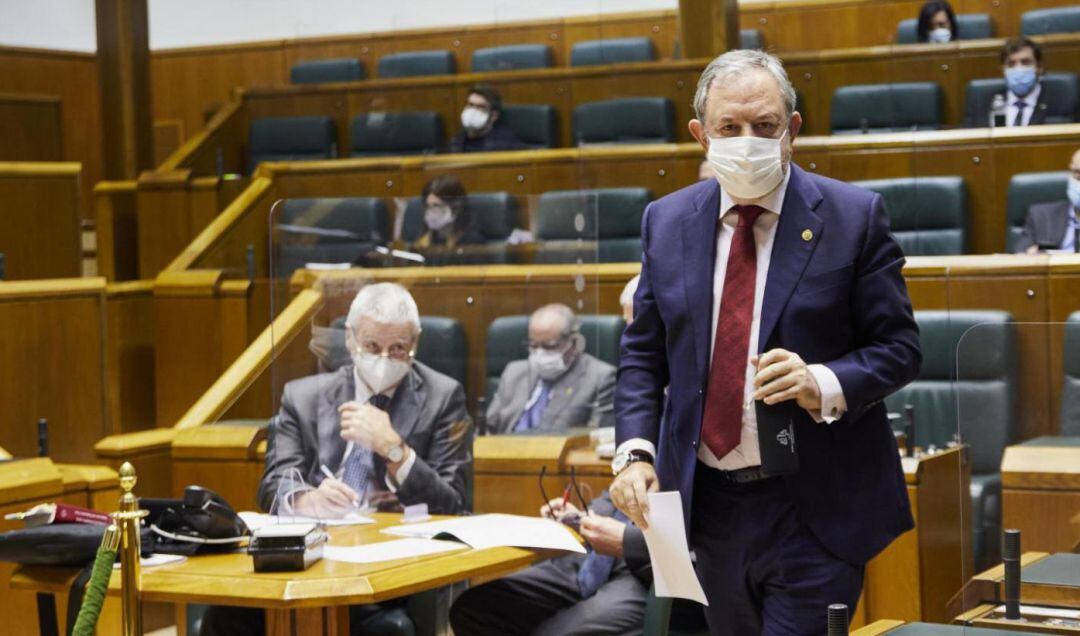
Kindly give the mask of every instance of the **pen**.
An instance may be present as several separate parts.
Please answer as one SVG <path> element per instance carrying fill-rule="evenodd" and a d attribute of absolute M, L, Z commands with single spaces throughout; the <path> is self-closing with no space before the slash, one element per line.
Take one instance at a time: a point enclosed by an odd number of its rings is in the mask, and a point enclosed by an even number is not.
<path fill-rule="evenodd" d="M 337 479 L 333 473 L 325 464 L 321 464 L 320 467 L 321 472 L 328 478 L 333 479 Z"/>
<path fill-rule="evenodd" d="M 565 507 L 568 502 L 571 490 L 571 485 L 568 484 L 565 489 L 562 499 L 562 506 L 565 510 Z"/>

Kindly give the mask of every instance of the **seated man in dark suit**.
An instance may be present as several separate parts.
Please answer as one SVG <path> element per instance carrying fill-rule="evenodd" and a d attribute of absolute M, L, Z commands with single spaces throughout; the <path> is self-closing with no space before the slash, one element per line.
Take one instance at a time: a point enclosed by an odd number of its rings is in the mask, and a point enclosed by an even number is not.
<path fill-rule="evenodd" d="M 533 430 L 561 431 L 578 426 L 602 427 L 613 426 L 613 398 L 616 368 L 584 352 L 585 341 L 579 320 L 567 305 L 551 304 L 540 308 L 530 316 L 528 328 L 529 359 L 510 362 L 504 370 L 486 416 L 488 430 L 496 434 L 522 432 Z"/>
<path fill-rule="evenodd" d="M 450 153 L 518 150 L 528 148 L 512 131 L 501 123 L 502 105 L 501 97 L 496 89 L 488 85 L 481 84 L 472 87 L 467 97 L 467 102 L 461 114 L 462 130 L 450 141 Z"/>
<path fill-rule="evenodd" d="M 1071 173 L 1063 200 L 1032 205 L 1029 209 L 1021 235 L 1015 247 L 1015 252 L 1032 254 L 1044 250 L 1062 250 L 1068 252 L 1078 252 L 1077 240 L 1080 233 L 1080 222 L 1077 217 L 1080 206 L 1080 149 L 1073 154 L 1069 168 Z"/>
<path fill-rule="evenodd" d="M 575 635 L 638 634 L 642 631 L 646 600 L 652 579 L 649 555 L 642 532 L 614 509 L 606 491 L 590 503 L 591 514 L 580 517 L 580 532 L 592 548 L 587 555 L 570 554 L 549 560 L 510 576 L 468 590 L 452 605 L 450 618 L 455 634 L 462 636 L 509 636 L 520 634 L 563 636 Z M 673 605 L 672 625 L 684 629 L 704 629 L 704 614 L 699 604 L 679 600 Z M 560 497 L 552 500 L 539 511 L 542 516 L 561 519 L 567 515 L 581 515 L 581 511 Z"/>
<path fill-rule="evenodd" d="M 395 510 L 404 505 L 426 503 L 431 513 L 452 514 L 465 512 L 472 459 L 472 431 L 461 384 L 412 359 L 420 333 L 419 313 L 415 301 L 403 287 L 389 282 L 364 286 L 354 299 L 346 321 L 346 345 L 354 362 L 335 371 L 299 379 L 286 384 L 279 413 L 271 420 L 265 470 L 257 497 L 263 510 L 286 507 L 298 513 L 323 517 L 339 516 L 366 504 L 381 510 Z M 349 608 L 352 633 L 412 634 L 413 627 L 402 600 Z M 214 606 L 205 616 L 201 634 L 262 634 L 265 624 L 262 610 Z M 298 490 L 291 485 L 280 488 L 288 473 L 297 471 L 310 488 Z"/>
<path fill-rule="evenodd" d="M 1021 37 L 1007 40 L 1000 54 L 1002 69 L 1006 84 L 1005 90 L 991 97 L 990 101 L 981 100 L 966 104 L 964 127 L 989 127 L 996 102 L 1004 107 L 995 126 L 1015 127 L 1044 124 L 1048 107 L 1043 94 L 1040 79 L 1044 71 L 1042 64 L 1042 51 L 1038 44 L 1027 38 Z"/>

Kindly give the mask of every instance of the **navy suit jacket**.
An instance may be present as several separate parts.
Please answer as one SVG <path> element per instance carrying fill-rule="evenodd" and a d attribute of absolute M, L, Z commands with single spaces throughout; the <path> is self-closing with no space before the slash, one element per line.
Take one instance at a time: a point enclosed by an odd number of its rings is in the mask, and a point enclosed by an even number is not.
<path fill-rule="evenodd" d="M 895 440 L 887 421 L 883 398 L 916 378 L 921 362 L 917 329 L 902 274 L 903 253 L 889 233 L 888 220 L 881 195 L 804 171 L 792 163 L 790 180 L 776 230 L 760 319 L 759 352 L 779 347 L 798 353 L 807 364 L 823 363 L 836 374 L 847 402 L 847 413 L 833 424 L 819 424 L 791 402 L 768 408 L 758 401 L 759 420 L 763 409 L 788 409 L 794 413 L 800 472 L 785 477 L 800 518 L 832 553 L 846 561 L 861 565 L 913 525 Z M 696 459 L 708 375 L 713 285 L 720 188 L 713 178 L 672 193 L 650 204 L 644 213 L 642 273 L 634 301 L 635 320 L 624 332 L 615 402 L 618 442 L 641 437 L 657 444 L 657 471 L 662 490 L 680 490 L 689 528 Z"/>

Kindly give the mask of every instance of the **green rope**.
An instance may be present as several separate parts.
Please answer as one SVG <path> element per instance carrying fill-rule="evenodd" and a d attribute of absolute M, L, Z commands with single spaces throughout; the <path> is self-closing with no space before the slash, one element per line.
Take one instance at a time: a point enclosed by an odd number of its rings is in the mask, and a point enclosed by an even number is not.
<path fill-rule="evenodd" d="M 84 599 L 73 630 L 73 636 L 93 636 L 105 597 L 109 581 L 117 553 L 115 549 L 111 550 L 102 545 L 98 551 L 93 567 L 91 577 L 86 589 Z"/>

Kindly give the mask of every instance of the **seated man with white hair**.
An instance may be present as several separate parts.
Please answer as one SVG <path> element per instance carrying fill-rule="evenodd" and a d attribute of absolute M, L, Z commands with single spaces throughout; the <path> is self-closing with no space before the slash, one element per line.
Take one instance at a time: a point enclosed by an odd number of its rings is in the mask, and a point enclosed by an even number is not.
<path fill-rule="evenodd" d="M 353 300 L 346 321 L 346 345 L 354 363 L 332 372 L 301 378 L 285 385 L 279 413 L 271 420 L 265 470 L 258 492 L 259 505 L 268 511 L 275 503 L 280 484 L 294 468 L 313 489 L 289 497 L 289 504 L 297 513 L 321 516 L 339 516 L 365 502 L 384 511 L 398 509 L 403 505 L 426 503 L 431 513 L 452 514 L 466 512 L 472 459 L 472 426 L 461 384 L 413 359 L 420 334 L 419 308 L 407 290 L 394 283 L 365 285 Z M 413 634 L 413 627 L 402 600 L 349 608 L 352 633 Z M 200 634 L 263 634 L 265 620 L 261 610 L 215 607 L 206 615 Z"/>
<path fill-rule="evenodd" d="M 543 306 L 530 315 L 528 326 L 529 359 L 513 361 L 506 366 L 486 415 L 488 429 L 495 434 L 527 432 L 535 430 L 560 431 L 579 426 L 602 427 L 614 426 L 613 399 L 616 368 L 584 352 L 585 343 L 580 320 L 568 306 L 556 303 Z"/>

